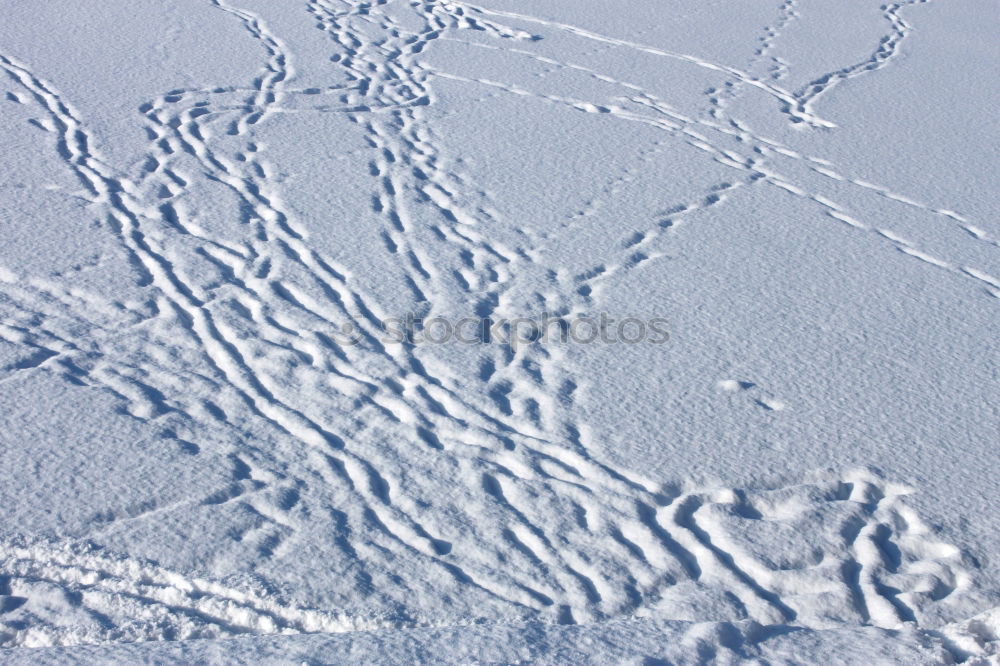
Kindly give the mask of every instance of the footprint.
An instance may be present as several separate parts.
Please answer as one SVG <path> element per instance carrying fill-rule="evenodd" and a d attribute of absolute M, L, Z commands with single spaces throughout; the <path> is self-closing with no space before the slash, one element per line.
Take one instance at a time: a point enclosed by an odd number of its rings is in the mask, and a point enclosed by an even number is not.
<path fill-rule="evenodd" d="M 781 401 L 769 397 L 765 397 L 754 401 L 761 407 L 768 411 L 782 411 L 787 406 Z"/>
<path fill-rule="evenodd" d="M 754 403 L 767 411 L 783 411 L 788 406 L 783 401 L 779 400 L 762 389 L 755 383 L 751 381 L 731 379 L 726 379 L 717 382 L 716 386 L 718 390 L 728 393 L 740 393 L 752 390 L 761 396 L 753 399 Z"/>
<path fill-rule="evenodd" d="M 753 382 L 728 379 L 717 382 L 717 387 L 721 390 L 727 392 L 735 392 L 743 390 L 748 390 L 756 386 Z"/>

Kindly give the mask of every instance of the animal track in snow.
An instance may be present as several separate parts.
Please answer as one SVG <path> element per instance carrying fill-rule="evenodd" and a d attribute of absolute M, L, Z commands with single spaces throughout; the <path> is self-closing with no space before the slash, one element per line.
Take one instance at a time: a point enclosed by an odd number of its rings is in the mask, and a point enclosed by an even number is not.
<path fill-rule="evenodd" d="M 364 138 L 363 166 L 382 245 L 400 267 L 399 290 L 411 295 L 426 317 L 455 312 L 482 317 L 515 313 L 524 305 L 567 315 L 599 307 L 611 279 L 630 279 L 684 241 L 683 227 L 701 211 L 722 211 L 754 188 L 771 187 L 824 213 L 835 225 L 1000 294 L 998 279 L 953 257 L 938 257 L 780 170 L 805 166 L 827 183 L 844 184 L 965 230 L 975 248 L 997 248 L 996 241 L 961 215 L 852 176 L 831 162 L 792 150 L 727 116 L 728 103 L 744 89 L 759 90 L 787 120 L 830 128 L 810 107 L 834 82 L 884 66 L 907 33 L 897 4 L 884 9 L 896 34 L 862 67 L 850 66 L 798 94 L 780 87 L 783 61 L 770 59 L 781 26 L 799 17 L 791 0 L 765 32 L 752 68 L 739 68 L 534 17 L 454 2 L 397 3 L 308 1 L 308 17 L 324 36 L 335 84 L 297 88 L 294 52 L 260 15 L 221 0 L 210 1 L 260 46 L 262 64 L 250 82 L 168 91 L 138 107 L 148 148 L 133 170 L 109 163 L 84 115 L 49 81 L 14 56 L 0 55 L 0 65 L 20 89 L 6 97 L 40 113 L 35 133 L 79 181 L 89 208 L 123 247 L 148 299 L 123 304 L 76 288 L 71 279 L 45 279 L 7 270 L 0 275 L 0 338 L 22 351 L 0 380 L 44 372 L 114 396 L 128 414 L 195 458 L 211 447 L 233 463 L 232 481 L 181 504 L 124 511 L 96 520 L 92 536 L 201 507 L 250 515 L 212 548 L 219 561 L 264 560 L 274 586 L 303 552 L 339 567 L 343 586 L 381 608 L 400 608 L 399 617 L 369 617 L 278 602 L 264 591 L 244 591 L 78 543 L 52 544 L 11 537 L 1 544 L 0 642 L 16 646 L 408 626 L 514 617 L 576 623 L 647 614 L 668 617 L 721 597 L 728 618 L 810 628 L 860 623 L 892 628 L 930 616 L 935 606 L 964 593 L 976 567 L 956 548 L 944 543 L 904 505 L 904 488 L 865 472 L 766 489 L 672 487 L 603 462 L 579 406 L 592 383 L 570 355 L 554 348 L 488 349 L 467 367 L 378 340 L 385 310 L 358 276 L 315 248 L 259 135 L 270 125 L 324 113 L 342 114 Z M 654 143 L 563 226 L 541 233 L 510 221 L 448 151 L 429 114 L 442 80 L 575 113 L 652 128 L 730 174 L 660 209 L 577 271 L 552 262 L 549 249 L 615 196 L 668 142 Z M 585 65 L 530 52 L 545 37 L 501 21 L 600 45 L 601 52 L 638 52 L 716 73 L 732 82 L 715 100 L 711 119 L 679 111 L 656 92 Z M 526 86 L 434 69 L 420 55 L 464 32 L 492 40 L 479 44 L 618 87 L 618 99 L 573 97 L 545 90 L 545 76 Z M 785 403 L 748 380 L 725 379 L 716 388 L 776 413 Z M 213 229 L 200 206 L 210 193 L 230 203 L 231 228 Z M 337 337 L 347 329 L 361 336 L 354 346 Z M 759 542 L 784 543 L 779 553 L 759 549 Z"/>
<path fill-rule="evenodd" d="M 753 399 L 754 403 L 768 411 L 780 411 L 785 409 L 787 405 L 761 389 L 753 382 L 742 380 L 727 379 L 717 382 L 718 389 L 727 393 L 733 393 L 748 392 L 749 394 L 760 396 Z"/>

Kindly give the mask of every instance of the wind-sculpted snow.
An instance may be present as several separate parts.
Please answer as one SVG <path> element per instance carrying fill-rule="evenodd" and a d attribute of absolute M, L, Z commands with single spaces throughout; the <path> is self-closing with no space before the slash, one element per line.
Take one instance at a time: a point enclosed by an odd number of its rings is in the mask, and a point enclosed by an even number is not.
<path fill-rule="evenodd" d="M 869 471 L 813 473 L 794 486 L 734 488 L 702 483 L 666 483 L 655 469 L 642 474 L 607 461 L 581 402 L 590 384 L 577 356 L 561 345 L 480 345 L 454 353 L 385 341 L 381 322 L 396 315 L 351 263 L 317 250 L 314 228 L 302 220 L 260 130 L 270 125 L 307 123 L 312 114 L 340 114 L 357 130 L 366 148 L 354 161 L 368 174 L 381 247 L 400 271 L 393 284 L 421 317 L 509 318 L 550 313 L 567 319 L 600 309 L 606 285 L 632 280 L 683 242 L 680 229 L 758 189 L 780 192 L 888 253 L 903 252 L 932 270 L 957 276 L 991 308 L 1000 294 L 996 268 L 974 262 L 1000 247 L 999 240 L 961 213 L 853 175 L 848 168 L 770 138 L 733 114 L 744 95 L 788 124 L 824 131 L 834 127 L 818 104 L 838 83 L 887 68 L 910 33 L 905 2 L 883 6 L 886 35 L 868 59 L 816 77 L 796 91 L 782 86 L 789 65 L 775 53 L 781 31 L 801 17 L 797 1 L 784 1 L 745 68 L 520 13 L 464 3 L 309 0 L 280 10 L 303 12 L 327 40 L 331 79 L 326 87 L 297 87 L 296 47 L 271 30 L 267 18 L 228 0 L 205 0 L 241 26 L 260 49 L 261 65 L 252 80 L 170 90 L 136 109 L 148 143 L 140 167 L 111 163 L 86 118 L 47 75 L 13 53 L 0 54 L 10 87 L 6 103 L 29 106 L 42 130 L 38 149 L 53 152 L 77 181 L 88 211 L 122 246 L 146 299 L 118 301 L 8 264 L 0 273 L 0 338 L 24 350 L 2 381 L 42 372 L 116 396 L 126 413 L 190 454 L 194 465 L 207 447 L 231 463 L 231 481 L 183 501 L 96 516 L 87 539 L 35 538 L 8 524 L 0 548 L 0 646 L 13 647 L 423 627 L 528 620 L 575 625 L 631 618 L 757 623 L 823 629 L 858 625 L 935 627 L 951 618 L 973 586 L 979 562 L 935 534 L 905 503 L 911 488 Z M 663 133 L 646 157 L 679 147 L 728 176 L 677 201 L 664 201 L 662 215 L 609 241 L 580 266 L 561 265 L 555 250 L 642 168 L 627 171 L 573 218 L 551 229 L 509 218 L 451 153 L 432 121 L 441 84 L 461 84 L 471 93 L 510 96 Z M 249 571 L 253 579 L 230 583 L 172 570 L 104 545 L 126 543 L 130 526 L 168 516 L 201 516 L 224 523 L 236 514 L 226 539 L 210 544 L 211 570 Z M 675 109 L 668 94 L 562 55 L 548 43 L 553 36 L 643 54 L 709 73 L 724 82 L 707 90 L 702 109 Z M 579 98 L 539 81 L 506 81 L 449 70 L 431 58 L 436 47 L 458 40 L 471 49 L 532 61 L 602 87 Z M 950 243 L 928 247 L 842 199 L 845 190 L 925 221 Z M 772 412 L 786 404 L 760 388 L 755 403 Z M 727 379 L 721 390 L 740 393 L 754 384 Z M 197 539 L 197 519 L 182 536 Z"/>

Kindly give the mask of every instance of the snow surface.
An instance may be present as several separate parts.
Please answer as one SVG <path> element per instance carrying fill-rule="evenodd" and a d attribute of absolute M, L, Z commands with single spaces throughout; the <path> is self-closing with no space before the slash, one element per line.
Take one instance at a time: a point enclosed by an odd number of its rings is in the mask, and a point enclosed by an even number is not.
<path fill-rule="evenodd" d="M 7 663 L 239 662 L 646 663 L 998 663 L 1000 648 L 1000 474 L 1000 231 L 999 6 L 988 0 L 773 0 L 489 0 L 485 5 L 447 0 L 1 0 L 0 52 L 0 661 Z M 573 318 L 665 319 L 668 341 L 396 344 L 381 329 L 389 317 Z"/>

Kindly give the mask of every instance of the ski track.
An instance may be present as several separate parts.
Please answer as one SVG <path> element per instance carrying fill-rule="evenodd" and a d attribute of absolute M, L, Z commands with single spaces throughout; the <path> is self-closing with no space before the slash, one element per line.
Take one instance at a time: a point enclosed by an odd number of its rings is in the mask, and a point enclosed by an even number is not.
<path fill-rule="evenodd" d="M 89 208 L 118 239 L 150 295 L 143 303 L 107 302 L 59 280 L 0 272 L 0 339 L 24 347 L 29 355 L 4 370 L 4 383 L 44 371 L 116 395 L 128 413 L 196 454 L 209 441 L 233 463 L 233 482 L 179 504 L 143 506 L 97 519 L 89 538 L 191 507 L 242 505 L 257 521 L 234 540 L 233 552 L 282 561 L 317 534 L 340 534 L 330 546 L 353 573 L 347 582 L 400 613 L 380 616 L 299 608 L 264 590 L 243 591 L 105 551 L 83 540 L 48 543 L 11 535 L 0 541 L 0 646 L 27 646 L 366 629 L 533 617 L 564 623 L 669 613 L 680 602 L 725 593 L 733 618 L 818 628 L 846 622 L 891 627 L 922 620 L 931 607 L 967 589 L 975 569 L 957 548 L 939 542 L 901 500 L 908 490 L 865 472 L 773 489 L 672 488 L 607 465 L 593 455 L 592 431 L 573 409 L 587 382 L 560 348 L 485 349 L 475 374 L 378 340 L 378 324 L 387 314 L 348 269 L 318 254 L 284 200 L 255 128 L 294 111 L 287 101 L 309 98 L 313 111 L 343 114 L 362 131 L 368 146 L 373 210 L 384 223 L 382 236 L 423 316 L 459 312 L 477 316 L 522 316 L 525 308 L 567 316 L 597 307 L 604 287 L 666 254 L 693 213 L 724 204 L 752 187 L 774 187 L 819 209 L 838 225 L 1000 297 L 1000 279 L 957 258 L 936 256 L 819 192 L 800 186 L 782 170 L 804 168 L 833 184 L 848 184 L 930 217 L 974 247 L 1000 245 L 964 216 L 849 175 L 845 169 L 763 137 L 729 114 L 733 101 L 748 87 L 764 91 L 792 123 L 829 129 L 814 107 L 838 82 L 889 67 L 910 30 L 898 3 L 883 7 L 889 31 L 869 59 L 820 76 L 796 92 L 779 86 L 788 65 L 776 53 L 781 30 L 798 17 L 795 0 L 786 0 L 744 69 L 519 14 L 458 2 L 305 2 L 305 9 L 328 38 L 338 82 L 325 89 L 295 89 L 294 53 L 260 16 L 222 0 L 206 0 L 241 24 L 266 57 L 250 85 L 173 90 L 139 107 L 149 148 L 138 170 L 109 165 L 79 111 L 48 81 L 12 55 L 0 54 L 0 65 L 17 87 L 6 99 L 39 108 L 50 144 L 79 183 Z M 437 78 L 661 130 L 664 138 L 562 225 L 543 233 L 510 222 L 445 152 L 431 122 Z M 733 171 L 731 177 L 681 202 L 663 201 L 663 213 L 646 228 L 613 243 L 593 267 L 580 273 L 546 263 L 546 251 L 613 197 L 646 162 L 678 142 Z M 683 62 L 726 78 L 707 92 L 708 117 L 680 112 L 652 91 L 591 68 L 533 51 L 548 31 Z M 576 99 L 434 69 L 419 58 L 439 40 L 458 41 L 597 79 L 622 90 L 614 100 Z M 192 184 L 224 190 L 238 201 L 241 237 L 220 237 L 200 224 Z M 753 532 L 780 533 L 789 545 L 785 562 L 755 550 Z M 517 275 L 554 285 L 547 292 L 521 289 Z M 348 326 L 360 337 L 354 346 L 339 341 Z M 66 628 L 56 615 L 71 612 L 80 625 Z M 490 36 L 492 43 L 462 39 L 470 31 Z M 395 12 L 410 11 L 419 29 Z"/>

